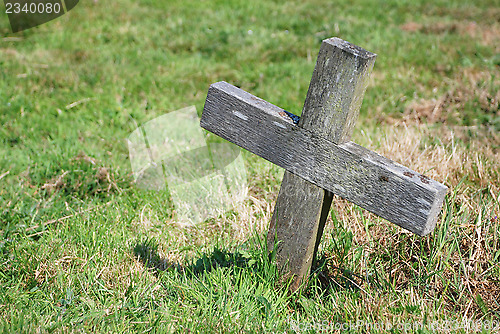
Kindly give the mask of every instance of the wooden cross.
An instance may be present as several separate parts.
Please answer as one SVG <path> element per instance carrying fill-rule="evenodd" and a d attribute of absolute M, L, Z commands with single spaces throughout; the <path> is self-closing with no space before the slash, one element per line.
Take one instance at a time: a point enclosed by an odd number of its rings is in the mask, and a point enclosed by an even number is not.
<path fill-rule="evenodd" d="M 201 126 L 207 130 L 254 153 L 286 170 L 273 214 L 268 235 L 268 249 L 272 250 L 277 240 L 277 264 L 295 277 L 291 289 L 296 290 L 308 275 L 319 243 L 334 193 L 412 232 L 422 236 L 431 232 L 434 228 L 447 190 L 446 186 L 362 147 L 350 141 L 354 125 L 357 119 L 370 72 L 375 61 L 376 55 L 350 43 L 337 38 L 323 40 L 300 118 L 278 107 L 225 82 L 218 82 L 210 86 L 201 119 Z"/>

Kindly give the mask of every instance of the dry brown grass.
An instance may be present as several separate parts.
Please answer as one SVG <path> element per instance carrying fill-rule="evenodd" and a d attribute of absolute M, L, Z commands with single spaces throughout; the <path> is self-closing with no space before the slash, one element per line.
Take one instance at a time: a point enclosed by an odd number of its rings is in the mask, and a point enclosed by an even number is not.
<path fill-rule="evenodd" d="M 462 36 L 467 36 L 479 41 L 482 45 L 495 47 L 496 51 L 500 50 L 500 25 L 498 22 L 491 24 L 466 20 L 459 20 L 461 21 L 445 22 L 447 21 L 429 22 L 419 23 L 411 21 L 400 26 L 401 30 L 412 33 L 419 32 L 426 34 L 442 34 L 446 33 L 453 34 L 458 34 Z"/>
<path fill-rule="evenodd" d="M 415 300 L 415 305 L 427 304 L 431 306 L 442 297 L 446 312 L 460 312 L 469 317 L 483 313 L 480 303 L 492 312 L 500 310 L 497 301 L 500 291 L 500 283 L 495 277 L 495 255 L 499 247 L 498 228 L 500 209 L 500 173 L 499 168 L 500 152 L 481 136 L 468 140 L 468 148 L 460 142 L 461 133 L 457 129 L 444 127 L 434 129 L 422 124 L 407 125 L 403 122 L 383 128 L 381 135 L 376 135 L 372 138 L 364 137 L 365 145 L 383 155 L 445 184 L 450 188 L 448 195 L 452 207 L 444 209 L 435 232 L 426 238 L 416 237 L 368 212 L 356 209 L 354 205 L 337 197 L 334 199 L 333 208 L 343 228 L 352 231 L 355 243 L 363 248 L 363 259 L 359 275 L 364 276 L 370 261 L 390 275 L 396 289 Z M 432 284 L 423 291 L 415 288 L 415 277 L 429 274 L 433 272 L 441 272 L 431 280 Z M 452 215 L 450 225 L 445 231 L 446 243 L 442 250 L 436 249 L 439 230 L 444 228 L 444 217 L 447 213 Z M 330 244 L 332 236 L 326 233 L 322 244 Z M 325 232 L 335 227 L 330 218 Z M 391 264 L 384 258 L 384 254 L 391 254 Z M 453 284 L 458 276 L 461 281 Z M 367 228 L 366 222 L 373 225 Z M 432 253 L 436 258 L 430 259 Z"/>
<path fill-rule="evenodd" d="M 464 122 L 464 118 L 473 118 L 473 115 L 464 114 L 464 110 L 476 109 L 479 113 L 491 115 L 491 117 L 500 117 L 500 91 L 495 91 L 490 87 L 500 87 L 500 76 L 495 77 L 495 73 L 483 71 L 477 71 L 473 69 L 465 69 L 455 79 L 446 83 L 449 87 L 447 92 L 440 97 L 428 100 L 424 99 L 416 100 L 409 103 L 405 111 L 403 120 L 406 124 L 437 123 L 442 123 L 459 124 Z M 474 118 L 471 122 L 478 122 Z M 498 135 L 495 135 L 496 139 L 498 140 Z M 474 125 L 484 125 L 482 124 L 471 124 Z M 398 122 L 393 120 L 393 123 Z"/>

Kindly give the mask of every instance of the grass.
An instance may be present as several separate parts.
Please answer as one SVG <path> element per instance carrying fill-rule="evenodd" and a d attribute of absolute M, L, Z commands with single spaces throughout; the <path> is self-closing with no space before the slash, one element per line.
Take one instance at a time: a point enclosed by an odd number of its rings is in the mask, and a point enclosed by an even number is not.
<path fill-rule="evenodd" d="M 393 324 L 392 333 L 413 331 L 398 324 L 425 323 L 422 333 L 431 333 L 433 322 L 468 321 L 483 325 L 500 321 L 499 169 L 500 161 L 500 11 L 495 1 L 339 1 L 174 1 L 95 1 L 82 2 L 65 16 L 34 29 L 11 35 L 5 14 L 0 19 L 0 138 L 0 332 L 302 332 L 337 331 L 342 324 L 353 332 L 385 332 L 374 324 Z M 244 153 L 249 179 L 249 198 L 233 211 L 194 227 L 177 225 L 174 207 L 167 192 L 150 192 L 138 189 L 133 183 L 125 138 L 140 125 L 168 112 L 192 105 L 201 113 L 209 84 L 223 79 L 294 113 L 300 113 L 321 40 L 335 35 L 379 54 L 353 139 L 360 144 L 447 185 L 450 189 L 435 232 L 425 238 L 416 237 L 336 197 L 321 244 L 317 264 L 306 289 L 292 295 L 266 254 L 264 237 L 283 171 L 257 157 Z"/>

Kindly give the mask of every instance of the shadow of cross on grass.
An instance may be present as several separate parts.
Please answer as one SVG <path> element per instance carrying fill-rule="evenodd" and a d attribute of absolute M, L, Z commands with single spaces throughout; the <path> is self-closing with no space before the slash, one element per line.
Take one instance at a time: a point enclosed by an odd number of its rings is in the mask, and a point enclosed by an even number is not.
<path fill-rule="evenodd" d="M 369 76 L 374 64 L 376 55 L 350 43 L 337 38 L 323 40 L 300 119 L 286 111 L 225 82 L 210 85 L 200 125 L 207 130 L 285 169 L 285 173 L 272 218 L 268 234 L 268 249 L 273 249 L 274 243 L 278 242 L 276 261 L 285 274 L 294 276 L 293 290 L 297 290 L 310 272 L 311 265 L 316 253 L 334 193 L 383 218 L 421 236 L 428 234 L 434 229 L 447 189 L 444 185 L 349 141 L 357 118 Z"/>
<path fill-rule="evenodd" d="M 199 275 L 210 272 L 219 267 L 232 268 L 236 267 L 243 268 L 251 267 L 254 260 L 251 259 L 253 254 L 246 252 L 238 252 L 240 251 L 231 252 L 225 249 L 215 248 L 210 252 L 201 254 L 198 258 L 192 259 L 185 264 L 173 263 L 160 256 L 158 250 L 158 243 L 153 239 L 146 239 L 137 243 L 134 247 L 133 252 L 135 256 L 144 266 L 157 272 L 168 270 L 175 270 L 184 273 L 188 276 Z"/>

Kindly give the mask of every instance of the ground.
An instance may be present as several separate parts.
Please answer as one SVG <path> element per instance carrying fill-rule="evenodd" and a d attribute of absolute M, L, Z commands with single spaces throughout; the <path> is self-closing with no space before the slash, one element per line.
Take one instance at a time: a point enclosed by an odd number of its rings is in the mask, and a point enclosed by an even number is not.
<path fill-rule="evenodd" d="M 81 2 L 64 16 L 39 27 L 15 34 L 10 33 L 6 15 L 0 15 L 0 169 L 0 328 L 5 332 L 249 332 L 340 331 L 342 325 L 354 332 L 384 332 L 377 324 L 391 324 L 393 332 L 402 332 L 414 323 L 422 325 L 422 332 L 433 332 L 431 324 L 478 325 L 488 333 L 488 325 L 500 322 L 500 244 L 499 240 L 500 136 L 500 9 L 496 1 L 335 1 L 152 1 L 94 1 Z M 293 295 L 266 255 L 263 240 L 284 171 L 248 153 L 243 153 L 249 181 L 249 197 L 232 211 L 191 228 L 178 223 L 168 192 L 141 191 L 134 183 L 125 139 L 139 126 L 168 112 L 192 105 L 201 113 L 209 84 L 224 80 L 299 115 L 322 39 L 337 36 L 378 54 L 353 137 L 353 141 L 447 185 L 450 189 L 435 232 L 421 239 L 339 198 L 335 198 L 320 247 L 320 255 L 308 287 Z M 219 139 L 207 135 L 209 143 Z"/>

